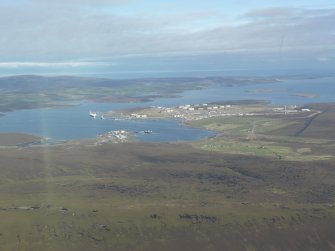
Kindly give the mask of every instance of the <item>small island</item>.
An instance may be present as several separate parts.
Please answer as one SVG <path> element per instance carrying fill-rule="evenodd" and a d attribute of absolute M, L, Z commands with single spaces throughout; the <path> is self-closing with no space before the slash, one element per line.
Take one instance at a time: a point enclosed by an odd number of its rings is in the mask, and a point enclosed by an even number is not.
<path fill-rule="evenodd" d="M 314 93 L 297 93 L 290 95 L 292 96 L 306 98 L 316 98 L 320 95 L 318 95 Z"/>

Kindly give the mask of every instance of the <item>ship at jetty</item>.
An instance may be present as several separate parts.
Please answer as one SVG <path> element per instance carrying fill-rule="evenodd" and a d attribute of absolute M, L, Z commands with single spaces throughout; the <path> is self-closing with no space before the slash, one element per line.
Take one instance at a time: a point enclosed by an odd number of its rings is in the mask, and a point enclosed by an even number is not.
<path fill-rule="evenodd" d="M 89 114 L 90 117 L 95 118 L 97 117 L 97 113 L 95 112 L 90 111 Z"/>

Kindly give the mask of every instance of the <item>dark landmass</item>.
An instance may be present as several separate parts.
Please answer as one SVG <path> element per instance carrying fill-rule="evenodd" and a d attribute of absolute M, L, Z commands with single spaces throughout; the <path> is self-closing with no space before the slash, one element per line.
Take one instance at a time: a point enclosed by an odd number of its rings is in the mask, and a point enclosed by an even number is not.
<path fill-rule="evenodd" d="M 0 89 L 1 93 L 0 104 L 0 111 L 5 112 L 21 109 L 30 109 L 48 107 L 56 107 L 71 104 L 76 101 L 111 102 L 147 102 L 153 99 L 163 97 L 178 97 L 179 94 L 187 90 L 193 90 L 205 88 L 212 85 L 223 85 L 227 86 L 246 85 L 254 83 L 270 83 L 277 82 L 277 78 L 265 77 L 214 77 L 192 78 L 154 78 L 142 79 L 116 80 L 104 78 L 89 78 L 66 76 L 49 77 L 30 75 L 16 75 L 18 76 L 4 77 L 0 78 Z"/>
<path fill-rule="evenodd" d="M 306 107 L 313 109 L 317 109 L 321 108 L 324 112 L 317 116 L 317 118 L 302 132 L 302 136 L 307 137 L 319 138 L 328 139 L 335 139 L 335 131 L 333 128 L 335 124 L 335 103 L 330 103 L 326 104 L 314 104 L 306 105 Z"/>
<path fill-rule="evenodd" d="M 40 137 L 26 134 L 18 133 L 0 133 L 0 146 L 9 146 L 26 145 L 40 143 L 43 139 Z"/>
<path fill-rule="evenodd" d="M 146 102 L 158 97 L 171 97 L 186 90 L 193 89 L 199 89 L 207 87 L 209 83 L 202 79 L 185 78 L 177 79 L 145 79 L 123 80 L 117 80 L 98 78 L 86 78 L 65 76 L 61 77 L 47 77 L 28 75 L 15 76 L 0 78 L 0 89 L 2 93 L 0 100 L 0 111 L 6 112 L 21 109 L 30 109 L 46 107 L 56 107 L 71 104 L 76 101 L 111 102 Z"/>

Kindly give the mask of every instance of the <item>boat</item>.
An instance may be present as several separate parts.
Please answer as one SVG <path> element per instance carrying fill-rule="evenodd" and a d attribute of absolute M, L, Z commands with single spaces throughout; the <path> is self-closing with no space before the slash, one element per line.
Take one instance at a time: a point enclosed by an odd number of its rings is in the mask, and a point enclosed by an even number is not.
<path fill-rule="evenodd" d="M 90 111 L 89 114 L 90 117 L 95 118 L 96 118 L 97 114 L 98 113 Z"/>

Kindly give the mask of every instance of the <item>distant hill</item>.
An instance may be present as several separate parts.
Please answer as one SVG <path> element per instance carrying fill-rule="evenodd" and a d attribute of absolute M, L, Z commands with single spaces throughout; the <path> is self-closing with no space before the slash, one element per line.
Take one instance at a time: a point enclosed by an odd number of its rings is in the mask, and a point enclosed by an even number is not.
<path fill-rule="evenodd" d="M 212 85 L 239 86 L 254 83 L 269 83 L 277 80 L 275 78 L 263 77 L 208 77 L 196 78 L 192 77 L 168 78 L 121 79 L 123 80 L 103 78 L 93 78 L 70 76 L 48 76 L 26 75 L 7 76 L 0 78 L 0 89 L 1 93 L 0 102 L 0 111 L 4 112 L 22 109 L 32 109 L 36 108 L 62 106 L 74 101 L 111 102 L 146 102 L 158 97 L 174 97 L 183 92 L 189 90 L 197 90 L 206 88 Z"/>
<path fill-rule="evenodd" d="M 118 81 L 109 79 L 97 78 L 88 78 L 69 76 L 65 76 L 49 77 L 33 75 L 19 75 L 15 76 L 5 77 L 0 78 L 0 88 L 8 90 L 27 90 L 56 89 L 69 88 L 76 87 L 74 88 L 84 87 L 105 86 L 118 87 L 126 85 L 125 81 Z"/>
<path fill-rule="evenodd" d="M 209 77 L 197 78 L 191 77 L 169 78 L 154 78 L 132 79 L 125 79 L 119 80 L 104 78 L 81 77 L 71 76 L 49 76 L 27 75 L 17 75 L 15 76 L 4 77 L 0 78 L 0 89 L 8 91 L 29 91 L 70 88 L 92 88 L 96 87 L 119 88 L 123 88 L 131 86 L 137 86 L 141 85 L 152 86 L 167 86 L 176 85 L 176 89 L 190 89 L 197 88 L 204 85 L 219 84 L 227 85 L 231 86 L 236 85 L 243 85 L 257 82 L 258 83 L 269 83 L 277 80 L 270 78 L 243 78 Z"/>
<path fill-rule="evenodd" d="M 26 75 L 7 76 L 0 78 L 0 90 L 2 94 L 0 98 L 0 111 L 5 112 L 21 109 L 31 109 L 45 107 L 63 106 L 68 102 L 88 100 L 94 102 L 144 102 L 156 97 L 170 97 L 187 90 L 200 89 L 219 82 L 217 78 L 173 78 L 151 79 L 140 79 L 118 80 L 103 78 L 92 78 L 69 76 L 48 76 Z"/>

